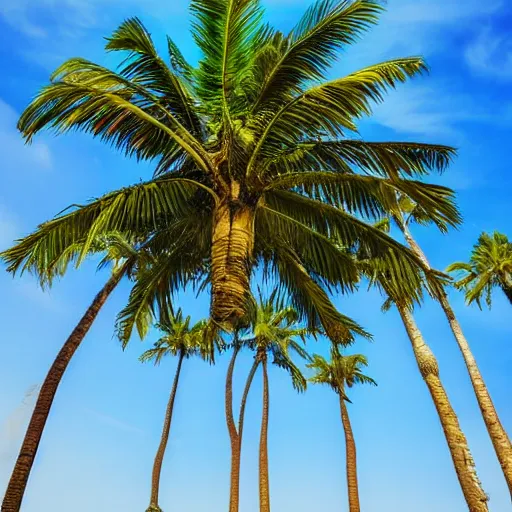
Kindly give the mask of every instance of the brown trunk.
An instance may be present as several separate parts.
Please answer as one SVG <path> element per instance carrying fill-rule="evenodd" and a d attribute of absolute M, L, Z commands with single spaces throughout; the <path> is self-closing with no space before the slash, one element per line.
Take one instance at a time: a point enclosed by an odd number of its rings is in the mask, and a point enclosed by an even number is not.
<path fill-rule="evenodd" d="M 92 303 L 59 352 L 50 369 L 42 386 L 13 471 L 3 500 L 1 512 L 19 512 L 30 473 L 53 401 L 59 385 L 71 359 L 80 345 L 105 302 L 120 280 L 123 274 L 123 269 L 113 275 L 94 299 Z"/>
<path fill-rule="evenodd" d="M 360 512 L 360 508 L 358 488 L 357 472 L 356 448 L 347 408 L 342 394 L 339 395 L 341 413 L 341 417 L 345 435 L 346 449 L 346 465 L 347 483 L 349 503 L 349 512 Z"/>
<path fill-rule="evenodd" d="M 512 444 L 500 420 L 491 398 L 490 394 L 484 381 L 466 338 L 444 291 L 438 298 L 464 359 L 477 400 L 487 429 L 506 480 L 512 498 Z M 425 255 L 414 239 L 406 226 L 401 227 L 408 244 L 417 257 L 430 269 L 430 265 Z"/>
<path fill-rule="evenodd" d="M 269 391 L 267 365 L 266 355 L 262 360 L 263 374 L 263 407 L 259 454 L 259 484 L 260 506 L 260 512 L 270 512 L 269 474 L 268 459 L 268 431 L 269 409 Z"/>
<path fill-rule="evenodd" d="M 233 415 L 233 408 L 232 385 L 234 368 L 239 349 L 238 347 L 235 347 L 228 369 L 226 380 L 225 400 L 226 416 L 226 420 L 230 439 L 231 451 L 231 466 L 230 489 L 230 495 L 229 512 L 238 512 L 239 506 L 239 485 L 240 463 L 240 445 Z"/>
<path fill-rule="evenodd" d="M 250 262 L 253 254 L 254 234 L 254 209 L 227 203 L 217 206 L 214 216 L 214 223 L 212 237 L 212 318 L 229 330 L 233 328 L 237 321 L 244 315 L 246 303 L 250 287 Z"/>
<path fill-rule="evenodd" d="M 237 432 L 234 421 L 232 410 L 232 383 L 233 371 L 238 350 L 239 349 L 235 349 L 228 371 L 228 375 L 226 385 L 226 414 L 231 444 L 231 470 L 230 499 L 229 512 L 238 512 L 239 508 L 239 491 L 240 475 L 241 453 L 245 410 L 248 394 L 252 384 L 254 376 L 259 365 L 259 360 L 255 360 L 247 379 L 241 402 L 239 419 Z"/>
<path fill-rule="evenodd" d="M 507 273 L 502 277 L 501 282 L 501 288 L 511 305 L 512 303 L 512 277 Z"/>
<path fill-rule="evenodd" d="M 166 411 L 160 443 L 155 457 L 152 475 L 150 505 L 146 512 L 161 512 L 159 505 L 159 490 L 162 465 L 169 438 L 171 426 L 174 405 L 184 356 L 184 352 L 181 352 L 178 362 L 172 389 Z"/>
<path fill-rule="evenodd" d="M 424 341 L 411 313 L 407 308 L 397 305 L 400 314 L 408 334 L 420 372 L 428 387 L 438 413 L 460 484 L 470 512 L 488 512 L 487 497 L 482 488 L 476 472 L 474 462 L 465 437 L 460 427 L 457 417 L 439 377 L 439 370 L 437 361 L 430 348 Z"/>

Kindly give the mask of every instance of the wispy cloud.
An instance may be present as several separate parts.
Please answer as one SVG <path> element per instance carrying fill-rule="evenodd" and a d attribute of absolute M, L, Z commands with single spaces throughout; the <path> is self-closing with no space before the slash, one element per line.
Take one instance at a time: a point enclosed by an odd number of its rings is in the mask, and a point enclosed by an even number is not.
<path fill-rule="evenodd" d="M 429 136 L 440 135 L 449 136 L 455 138 L 461 136 L 460 124 L 469 121 L 486 122 L 491 120 L 482 107 L 477 106 L 472 98 L 467 97 L 440 84 L 433 84 L 429 86 L 412 86 L 401 87 L 398 91 L 391 93 L 381 105 L 376 106 L 372 120 L 381 125 L 401 133 Z"/>
<path fill-rule="evenodd" d="M 103 423 L 117 429 L 127 432 L 139 434 L 144 434 L 143 430 L 137 427 L 120 420 L 110 415 L 88 408 L 84 408 L 84 411 L 93 416 L 98 420 Z"/>
<path fill-rule="evenodd" d="M 504 80 L 512 80 L 512 37 L 508 31 L 502 34 L 495 32 L 489 27 L 482 29 L 477 37 L 467 48 L 465 54 L 466 61 L 469 66 L 475 73 L 483 75 L 488 75 L 495 79 Z"/>
<path fill-rule="evenodd" d="M 39 385 L 33 385 L 27 391 L 20 405 L 8 416 L 6 420 L 0 428 L 0 469 L 4 470 L 4 466 L 10 467 L 12 459 L 16 456 L 19 444 L 21 443 L 26 426 L 28 422 L 38 396 L 39 389 Z"/>
<path fill-rule="evenodd" d="M 2 147 L 2 166 L 5 172 L 9 172 L 22 170 L 24 172 L 32 170 L 50 170 L 53 165 L 51 152 L 48 146 L 41 142 L 35 142 L 30 145 L 26 145 L 18 131 L 16 125 L 19 115 L 13 108 L 0 98 L 0 147 Z"/>

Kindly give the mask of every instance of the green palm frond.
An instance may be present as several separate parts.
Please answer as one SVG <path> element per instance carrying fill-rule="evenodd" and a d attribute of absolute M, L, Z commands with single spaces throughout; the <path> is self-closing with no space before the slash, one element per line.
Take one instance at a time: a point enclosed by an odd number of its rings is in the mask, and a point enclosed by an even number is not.
<path fill-rule="evenodd" d="M 447 146 L 402 142 L 371 142 L 347 139 L 335 141 L 319 141 L 301 142 L 278 152 L 274 157 L 267 159 L 263 167 L 270 176 L 283 173 L 316 171 L 322 169 L 337 172 L 343 172 L 358 171 L 364 174 L 368 174 L 391 178 L 423 176 L 431 172 L 444 172 L 456 153 L 455 149 Z"/>
<path fill-rule="evenodd" d="M 279 245 L 276 240 L 271 270 L 278 277 L 282 287 L 287 291 L 295 307 L 303 319 L 307 319 L 309 328 L 317 330 L 323 329 L 334 344 L 349 344 L 353 342 L 356 334 L 366 337 L 371 337 L 364 329 L 351 319 L 338 312 L 327 294 L 318 281 L 313 278 L 306 270 L 297 256 L 287 245 Z"/>
<path fill-rule="evenodd" d="M 109 51 L 118 51 L 127 52 L 128 55 L 119 71 L 122 76 L 132 83 L 142 86 L 145 91 L 151 91 L 176 117 L 193 135 L 197 136 L 201 135 L 201 123 L 194 106 L 194 99 L 191 95 L 190 90 L 173 69 L 169 68 L 158 54 L 149 33 L 142 23 L 139 18 L 130 18 L 122 23 L 109 39 L 105 48 Z M 169 40 L 169 46 L 177 66 L 182 69 L 186 66 L 183 59 L 176 46 Z"/>
<path fill-rule="evenodd" d="M 361 1 L 319 0 L 308 10 L 281 47 L 281 52 L 273 67 L 267 70 L 253 106 L 253 112 L 258 112 L 278 103 L 286 102 L 297 93 L 301 93 L 304 85 L 312 80 L 321 79 L 338 54 L 340 48 L 353 43 L 359 35 L 377 21 L 377 16 L 381 9 L 374 1 Z"/>
<path fill-rule="evenodd" d="M 253 152 L 247 171 L 248 176 L 257 171 L 257 163 L 276 156 L 284 146 L 293 147 L 304 133 L 311 134 L 322 134 L 333 137 L 343 136 L 345 130 L 357 131 L 354 120 L 371 114 L 371 104 L 383 101 L 385 92 L 411 77 L 427 70 L 421 58 L 412 57 L 385 62 L 361 70 L 344 77 L 315 86 L 295 97 L 277 111 L 268 116 L 261 116 L 262 134 Z"/>
<path fill-rule="evenodd" d="M 243 95 L 240 85 L 240 79 L 249 64 L 263 34 L 262 19 L 262 11 L 259 0 L 191 0 L 191 10 L 194 18 L 193 29 L 193 36 L 203 56 L 196 74 L 197 80 L 197 94 L 210 110 L 209 115 L 215 119 L 230 119 L 240 114 L 238 97 Z"/>
<path fill-rule="evenodd" d="M 44 274 L 60 256 L 74 245 L 81 247 L 77 260 L 79 264 L 87 254 L 95 240 L 102 234 L 108 235 L 113 232 L 132 233 L 151 232 L 159 227 L 162 218 L 166 217 L 171 221 L 190 216 L 193 210 L 191 201 L 197 191 L 207 188 L 195 181 L 178 178 L 163 178 L 159 180 L 140 184 L 110 193 L 84 206 L 75 207 L 75 209 L 41 225 L 37 231 L 21 240 L 14 247 L 0 254 L 11 273 L 28 270 L 38 274 Z"/>
<path fill-rule="evenodd" d="M 92 133 L 130 155 L 135 153 L 140 158 L 152 158 L 165 151 L 167 145 L 174 149 L 176 144 L 195 161 L 198 166 L 206 172 L 211 172 L 211 163 L 209 157 L 201 143 L 182 125 L 177 117 L 156 97 L 146 88 L 107 69 L 83 59 L 71 59 L 58 68 L 53 75 L 51 84 L 43 88 L 36 98 L 25 110 L 18 123 L 18 127 L 26 139 L 30 142 L 35 134 L 44 128 L 51 128 L 58 134 L 74 129 Z"/>

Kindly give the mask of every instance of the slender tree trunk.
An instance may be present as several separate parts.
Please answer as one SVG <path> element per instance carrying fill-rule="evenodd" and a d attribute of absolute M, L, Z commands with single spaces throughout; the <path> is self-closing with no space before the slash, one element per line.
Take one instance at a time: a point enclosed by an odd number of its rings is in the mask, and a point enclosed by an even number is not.
<path fill-rule="evenodd" d="M 121 269 L 112 275 L 103 288 L 96 296 L 90 306 L 61 349 L 51 367 L 42 386 L 13 471 L 3 500 L 1 512 L 16 512 L 20 510 L 27 484 L 49 413 L 55 396 L 60 383 L 71 359 L 80 345 L 107 299 L 121 279 L 124 271 Z"/>
<path fill-rule="evenodd" d="M 259 483 L 260 505 L 260 512 L 270 512 L 269 474 L 268 459 L 268 431 L 269 409 L 269 391 L 267 365 L 267 360 L 265 356 L 262 360 L 263 374 L 263 407 L 259 455 Z"/>
<path fill-rule="evenodd" d="M 360 512 L 360 506 L 358 488 L 357 471 L 356 448 L 348 412 L 345 401 L 342 394 L 339 395 L 341 413 L 341 417 L 345 435 L 346 449 L 346 467 L 347 483 L 349 503 L 349 512 Z"/>
<path fill-rule="evenodd" d="M 159 491 L 162 465 L 169 438 L 175 400 L 184 356 L 183 350 L 180 354 L 172 388 L 166 411 L 160 443 L 155 457 L 152 474 L 150 505 L 147 510 L 147 512 L 161 512 L 161 509 L 159 505 Z"/>
<path fill-rule="evenodd" d="M 225 399 L 226 419 L 228 431 L 230 439 L 231 453 L 230 497 L 229 508 L 229 512 L 238 512 L 239 508 L 239 485 L 240 463 L 241 452 L 238 434 L 233 415 L 233 404 L 232 387 L 234 367 L 239 350 L 239 348 L 235 346 L 233 353 L 228 369 L 226 380 Z"/>
<path fill-rule="evenodd" d="M 245 409 L 249 391 L 259 364 L 259 360 L 255 359 L 254 363 L 248 376 L 241 402 L 238 426 L 238 432 L 235 426 L 232 408 L 232 384 L 233 372 L 237 354 L 239 349 L 235 349 L 231 362 L 228 369 L 228 375 L 226 385 L 226 414 L 231 444 L 231 473 L 230 496 L 230 503 L 229 508 L 230 512 L 238 512 L 239 508 L 239 492 L 240 476 L 241 454 Z"/>
<path fill-rule="evenodd" d="M 444 291 L 444 289 L 438 300 L 447 318 L 466 365 L 470 378 L 485 424 L 493 445 L 512 498 L 512 444 L 500 420 L 487 387 L 484 381 L 466 338 Z M 430 265 L 425 255 L 410 233 L 407 226 L 402 226 L 402 230 L 408 244 L 417 257 L 430 269 Z"/>
<path fill-rule="evenodd" d="M 509 274 L 505 274 L 502 279 L 501 288 L 511 305 L 512 303 L 512 278 Z M 512 494 L 512 489 L 511 492 Z"/>
<path fill-rule="evenodd" d="M 227 202 L 217 207 L 214 216 L 214 223 L 212 237 L 212 318 L 227 329 L 231 330 L 239 319 L 244 315 L 250 286 L 250 263 L 253 254 L 254 234 L 254 208 L 235 206 Z"/>
<path fill-rule="evenodd" d="M 416 360 L 421 374 L 427 385 L 438 413 L 460 484 L 470 512 L 488 512 L 487 497 L 483 490 L 475 469 L 474 462 L 465 437 L 461 429 L 455 412 L 452 407 L 448 397 L 439 377 L 439 370 L 437 361 L 429 346 L 425 342 L 415 322 L 411 312 L 405 307 L 397 305 L 399 311 L 411 342 Z"/>

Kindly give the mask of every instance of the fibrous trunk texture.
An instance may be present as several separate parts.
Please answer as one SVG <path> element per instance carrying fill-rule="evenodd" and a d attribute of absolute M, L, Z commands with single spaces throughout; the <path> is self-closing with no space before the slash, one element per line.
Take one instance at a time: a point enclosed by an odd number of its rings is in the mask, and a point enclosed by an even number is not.
<path fill-rule="evenodd" d="M 487 387 L 481 374 L 468 342 L 449 302 L 444 289 L 438 299 L 443 310 L 464 359 L 478 404 L 488 432 L 507 483 L 512 498 L 512 444 L 500 420 Z M 428 259 L 412 236 L 407 226 L 403 225 L 402 230 L 409 246 L 414 253 L 429 270 L 431 268 Z"/>
<path fill-rule="evenodd" d="M 80 345 L 107 299 L 115 288 L 122 276 L 122 272 L 120 271 L 112 275 L 105 285 L 95 298 L 59 352 L 48 373 L 42 386 L 12 474 L 3 500 L 1 512 L 19 512 L 30 474 L 55 395 L 65 372 L 73 356 Z"/>
<path fill-rule="evenodd" d="M 214 223 L 212 237 L 212 302 L 211 311 L 213 320 L 230 330 L 235 326 L 238 320 L 244 316 L 250 285 L 251 260 L 253 255 L 254 235 L 254 209 L 227 202 L 217 207 L 214 216 Z"/>
<path fill-rule="evenodd" d="M 470 512 L 488 512 L 487 499 L 477 475 L 474 462 L 466 440 L 439 376 L 439 370 L 437 361 L 429 346 L 425 342 L 415 322 L 411 312 L 405 307 L 397 305 L 400 314 L 408 334 L 420 372 L 427 385 L 438 413 L 454 465 L 462 491 L 466 500 Z"/>

